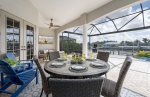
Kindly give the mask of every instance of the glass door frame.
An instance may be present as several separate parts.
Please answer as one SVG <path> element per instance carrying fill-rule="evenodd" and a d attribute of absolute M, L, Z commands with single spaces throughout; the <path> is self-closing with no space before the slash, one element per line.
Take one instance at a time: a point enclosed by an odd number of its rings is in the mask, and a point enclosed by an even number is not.
<path fill-rule="evenodd" d="M 22 39 L 21 34 L 22 32 L 23 34 L 23 20 L 22 19 L 18 17 L 8 13 L 4 11 L 0 11 L 2 12 L 2 17 L 3 21 L 1 21 L 5 24 L 4 25 L 2 28 L 3 29 L 2 32 L 4 31 L 5 32 L 4 36 L 6 36 L 1 40 L 5 40 L 5 44 L 4 42 L 3 45 L 6 46 L 2 48 L 5 49 L 6 54 L 7 52 L 7 30 L 6 32 L 7 26 L 7 18 L 10 18 L 14 20 L 19 22 L 20 25 L 19 30 L 19 48 L 20 46 L 19 50 L 20 48 L 19 53 L 20 53 L 19 56 L 18 58 L 17 56 L 18 60 L 22 60 L 21 53 L 21 48 L 22 50 L 21 45 L 22 41 L 21 37 Z M 4 21 L 5 21 L 5 22 L 4 23 Z M 4 28 L 4 26 L 5 26 L 5 27 Z"/>
<path fill-rule="evenodd" d="M 22 46 L 24 50 L 23 53 L 24 56 L 23 57 L 24 60 L 28 59 L 27 58 L 27 26 L 33 27 L 34 30 L 33 35 L 33 47 L 34 45 L 33 51 L 33 55 L 35 55 L 35 39 L 36 35 L 35 37 L 36 32 L 35 34 L 36 30 L 36 26 L 33 24 L 29 22 L 25 21 L 24 22 L 24 36 L 23 34 L 24 38 L 24 43 L 23 44 L 25 45 Z"/>

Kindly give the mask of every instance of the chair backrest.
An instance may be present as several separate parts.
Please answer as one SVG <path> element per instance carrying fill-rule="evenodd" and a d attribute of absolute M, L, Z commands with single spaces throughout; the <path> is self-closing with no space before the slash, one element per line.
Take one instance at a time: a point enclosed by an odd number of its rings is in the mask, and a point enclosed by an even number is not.
<path fill-rule="evenodd" d="M 82 79 L 66 79 L 50 78 L 49 80 L 49 84 L 52 91 L 52 95 L 55 97 L 99 97 L 100 95 L 102 85 L 103 81 L 103 78 L 102 78 L 98 77 L 100 78 L 96 78 Z"/>
<path fill-rule="evenodd" d="M 6 57 L 11 59 L 17 61 L 17 60 L 14 54 L 12 53 L 6 53 Z"/>
<path fill-rule="evenodd" d="M 117 81 L 115 90 L 114 97 L 119 97 L 120 92 L 125 78 L 130 66 L 132 62 L 132 59 L 128 56 L 127 56 L 120 71 L 119 76 Z"/>
<path fill-rule="evenodd" d="M 104 60 L 102 61 L 108 62 L 109 54 L 109 52 L 98 52 L 97 57 L 97 59 Z"/>
<path fill-rule="evenodd" d="M 40 64 L 38 59 L 35 57 L 33 59 L 39 70 L 41 75 L 42 85 L 43 89 L 46 94 L 49 94 L 51 91 L 49 87 L 47 78 L 45 73 L 41 66 L 41 64 Z"/>
<path fill-rule="evenodd" d="M 54 60 L 58 58 L 60 58 L 60 56 L 59 51 L 55 51 L 53 52 L 49 52 L 49 59 L 50 61 Z"/>
<path fill-rule="evenodd" d="M 0 71 L 2 71 L 11 82 L 15 84 L 19 84 L 17 85 L 23 84 L 23 81 L 21 80 L 13 69 L 7 62 L 0 60 Z"/>

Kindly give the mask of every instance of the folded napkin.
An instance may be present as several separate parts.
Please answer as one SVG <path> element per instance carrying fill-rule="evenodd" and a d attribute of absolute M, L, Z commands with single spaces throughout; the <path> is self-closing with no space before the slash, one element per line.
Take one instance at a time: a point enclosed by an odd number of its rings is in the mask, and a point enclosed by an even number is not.
<path fill-rule="evenodd" d="M 102 67 L 106 65 L 103 63 L 97 62 L 93 62 L 89 64 L 96 67 Z"/>

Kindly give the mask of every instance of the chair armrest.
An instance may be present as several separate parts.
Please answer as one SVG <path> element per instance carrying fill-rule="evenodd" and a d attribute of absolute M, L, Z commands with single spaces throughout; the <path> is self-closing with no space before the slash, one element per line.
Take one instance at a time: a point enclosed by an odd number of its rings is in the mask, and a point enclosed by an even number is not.
<path fill-rule="evenodd" d="M 19 60 L 22 61 L 33 61 L 33 59 L 29 59 L 27 60 Z"/>
<path fill-rule="evenodd" d="M 18 61 L 21 62 L 25 61 L 30 62 L 28 61 L 33 62 L 35 60 L 31 59 L 29 60 L 22 60 Z"/>
<path fill-rule="evenodd" d="M 4 83 L 4 75 L 2 71 L 0 71 L 0 79 L 1 77 L 0 84 L 3 85 Z"/>
<path fill-rule="evenodd" d="M 33 69 L 26 70 L 20 73 L 17 73 L 17 75 L 21 75 L 35 70 L 39 70 L 37 68 L 33 68 Z"/>
<path fill-rule="evenodd" d="M 23 64 L 27 64 L 30 69 L 31 66 L 32 68 L 34 64 L 34 60 L 30 59 L 32 60 L 20 60 L 18 64 L 21 64 L 19 65 Z"/>

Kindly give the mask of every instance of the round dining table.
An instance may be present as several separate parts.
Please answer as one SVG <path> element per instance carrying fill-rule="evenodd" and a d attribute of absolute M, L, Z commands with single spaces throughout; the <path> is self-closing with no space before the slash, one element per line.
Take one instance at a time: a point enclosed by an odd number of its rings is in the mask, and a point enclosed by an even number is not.
<path fill-rule="evenodd" d="M 64 78 L 85 78 L 98 77 L 103 75 L 107 73 L 110 68 L 110 65 L 108 63 L 98 59 L 93 60 L 95 61 L 87 60 L 83 61 L 83 63 L 81 64 L 72 64 L 70 60 L 66 60 L 62 61 L 55 60 L 47 62 L 44 67 L 44 70 L 53 77 Z M 81 66 L 85 67 L 85 69 L 80 71 L 81 70 L 73 70 L 73 69 L 71 70 L 72 67 L 76 67 L 75 66 L 79 67 Z M 102 67 L 92 66 L 91 64 L 95 63 L 93 62 L 99 63 L 103 65 Z M 62 66 L 58 66 L 58 67 L 53 66 L 54 63 L 63 64 Z"/>

